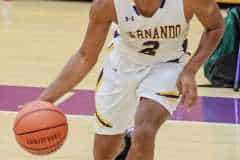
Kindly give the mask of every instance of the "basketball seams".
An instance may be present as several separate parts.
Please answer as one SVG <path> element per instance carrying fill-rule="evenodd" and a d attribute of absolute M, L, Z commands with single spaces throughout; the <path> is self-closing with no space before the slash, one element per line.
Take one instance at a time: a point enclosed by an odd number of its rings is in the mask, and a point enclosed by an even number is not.
<path fill-rule="evenodd" d="M 66 134 L 63 138 L 59 139 L 59 141 L 53 145 L 43 148 L 32 148 L 20 143 L 19 142 L 20 146 L 22 146 L 25 150 L 29 151 L 34 154 L 38 154 L 39 155 L 43 154 L 47 154 L 55 151 L 59 149 L 64 143 L 68 134 Z M 34 151 L 40 151 L 45 152 L 43 151 L 48 150 L 51 149 L 53 150 L 47 151 L 45 153 L 41 153 L 39 154 Z M 66 125 L 66 129 L 68 130 L 68 125 Z M 56 148 L 52 148 L 55 146 L 57 146 Z M 32 150 L 34 152 L 31 152 Z"/>
<path fill-rule="evenodd" d="M 15 120 L 14 129 L 14 133 L 17 134 L 16 131 L 16 126 L 20 123 L 22 119 L 31 114 L 39 111 L 51 111 L 55 112 L 59 114 L 65 118 L 64 114 L 60 111 L 48 108 L 46 109 L 41 109 L 43 108 L 29 112 L 26 113 L 22 115 L 21 116 L 19 119 L 18 118 L 16 122 Z"/>
<path fill-rule="evenodd" d="M 56 150 L 61 146 L 61 142 L 63 144 L 65 140 L 65 139 L 67 136 L 68 135 L 65 136 L 56 143 L 50 146 L 43 148 L 35 148 L 27 147 L 26 145 L 22 144 L 20 144 L 23 148 L 28 149 L 31 151 L 41 151 L 51 149 L 51 148 L 55 150 Z M 53 148 L 54 146 L 58 146 L 55 148 Z M 53 151 L 50 151 L 46 153 L 52 152 Z"/>
<path fill-rule="evenodd" d="M 33 133 L 41 131 L 48 130 L 60 127 L 65 126 L 67 126 L 67 123 L 63 123 L 61 124 L 49 127 L 36 130 L 26 132 L 20 133 L 14 133 L 19 136 L 20 136 Z"/>

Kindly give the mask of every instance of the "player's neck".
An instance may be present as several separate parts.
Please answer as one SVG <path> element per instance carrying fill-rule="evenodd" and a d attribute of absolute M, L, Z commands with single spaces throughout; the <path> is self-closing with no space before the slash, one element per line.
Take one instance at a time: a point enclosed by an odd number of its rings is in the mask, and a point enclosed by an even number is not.
<path fill-rule="evenodd" d="M 134 4 L 135 3 L 137 8 L 142 15 L 146 17 L 150 17 L 154 15 L 156 11 L 160 8 L 161 5 L 163 0 L 134 0 Z"/>

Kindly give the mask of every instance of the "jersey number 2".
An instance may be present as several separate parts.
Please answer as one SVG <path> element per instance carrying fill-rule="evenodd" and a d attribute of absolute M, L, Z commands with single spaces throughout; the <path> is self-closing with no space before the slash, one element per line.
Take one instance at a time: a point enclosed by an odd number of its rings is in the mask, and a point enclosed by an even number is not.
<path fill-rule="evenodd" d="M 158 41 L 147 41 L 143 43 L 143 46 L 149 47 L 144 49 L 143 49 L 138 52 L 141 53 L 146 54 L 151 56 L 155 56 L 156 52 L 157 48 L 158 49 L 160 45 Z"/>

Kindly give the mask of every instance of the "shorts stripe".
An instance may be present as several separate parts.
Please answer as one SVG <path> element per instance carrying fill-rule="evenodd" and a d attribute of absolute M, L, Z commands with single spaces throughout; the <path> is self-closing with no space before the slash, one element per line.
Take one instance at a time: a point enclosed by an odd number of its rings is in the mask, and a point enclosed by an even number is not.
<path fill-rule="evenodd" d="M 180 95 L 177 91 L 172 91 L 170 92 L 162 92 L 156 93 L 157 95 L 167 97 L 168 98 L 172 98 L 177 99 L 181 96 Z"/>
<path fill-rule="evenodd" d="M 98 113 L 100 112 L 96 112 L 96 115 L 97 119 L 102 125 L 106 127 L 110 128 L 114 127 L 109 123 L 111 122 L 109 122 L 100 114 Z"/>

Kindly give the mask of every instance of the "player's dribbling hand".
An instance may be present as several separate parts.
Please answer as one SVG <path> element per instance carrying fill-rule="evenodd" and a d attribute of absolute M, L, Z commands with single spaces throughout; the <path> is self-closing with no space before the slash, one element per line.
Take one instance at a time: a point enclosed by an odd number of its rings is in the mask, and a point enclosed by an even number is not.
<path fill-rule="evenodd" d="M 24 108 L 25 107 L 29 106 L 33 106 L 39 102 L 41 102 L 41 101 L 37 99 L 37 100 L 30 101 L 20 105 L 18 107 L 20 110 Z"/>
<path fill-rule="evenodd" d="M 18 106 L 18 110 L 19 108 L 20 110 L 29 105 L 31 102 L 27 102 L 27 103 L 22 104 Z"/>
<path fill-rule="evenodd" d="M 177 81 L 177 87 L 181 95 L 182 95 L 181 98 L 180 104 L 184 105 L 183 106 L 187 107 L 188 111 L 189 111 L 196 102 L 197 100 L 197 87 L 195 78 L 195 74 L 191 72 L 185 71 L 183 71 L 179 76 L 178 80 Z"/>

